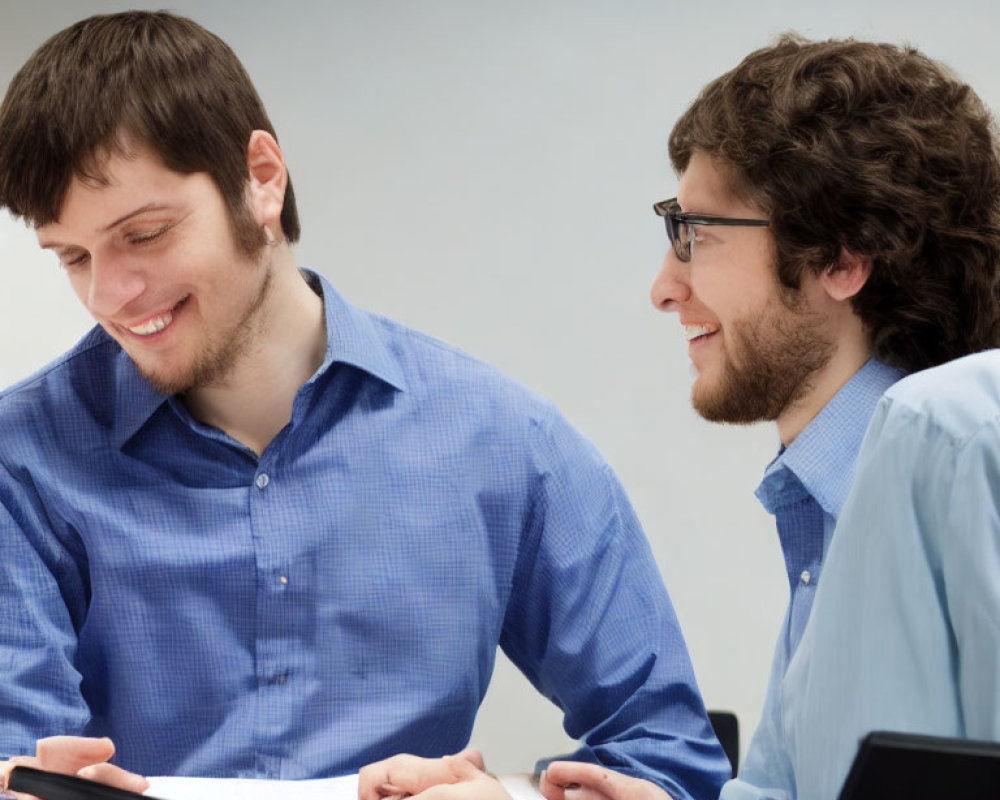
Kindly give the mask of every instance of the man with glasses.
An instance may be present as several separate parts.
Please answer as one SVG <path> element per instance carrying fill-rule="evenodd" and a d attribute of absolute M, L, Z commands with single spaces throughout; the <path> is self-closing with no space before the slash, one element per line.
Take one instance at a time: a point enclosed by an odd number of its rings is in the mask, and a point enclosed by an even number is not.
<path fill-rule="evenodd" d="M 271 124 L 248 75 L 227 45 L 194 22 L 166 13 L 130 12 L 87 19 L 53 36 L 21 67 L 0 107 L 0 205 L 29 222 L 99 324 L 69 353 L 0 397 L 0 754 L 33 752 L 38 738 L 60 733 L 110 738 L 44 740 L 33 763 L 70 772 L 109 758 L 135 773 L 308 778 L 346 773 L 403 750 L 437 756 L 466 746 L 499 647 L 565 714 L 565 729 L 582 740 L 579 757 L 650 779 L 677 797 L 708 799 L 717 793 L 727 766 L 700 699 L 679 627 L 646 539 L 619 483 L 598 453 L 552 406 L 455 349 L 355 308 L 318 274 L 297 269 L 293 248 L 300 229 L 287 170 Z M 96 773 L 141 787 L 143 781 L 95 766 Z"/>
<path fill-rule="evenodd" d="M 786 35 L 706 86 L 674 128 L 669 141 L 670 156 L 680 179 L 677 197 L 656 204 L 671 245 L 650 290 L 655 308 L 678 314 L 697 375 L 691 393 L 692 404 L 706 420 L 738 424 L 775 421 L 781 444 L 777 456 L 767 467 L 756 495 L 776 520 L 791 596 L 777 643 L 764 711 L 739 776 L 724 787 L 723 798 L 794 798 L 797 771 L 819 769 L 822 752 L 793 763 L 784 678 L 801 640 L 823 572 L 824 556 L 852 482 L 861 441 L 881 394 L 903 375 L 1000 344 L 1000 162 L 992 117 L 972 90 L 915 49 L 851 41 L 810 42 Z M 590 764 L 551 763 L 541 785 L 549 800 L 662 797 L 661 789 Z M 453 761 L 422 764 L 424 784 L 467 780 L 468 768 Z M 820 739 L 829 720 L 819 717 L 799 721 Z M 362 786 L 377 785 L 384 767 L 379 766 Z M 838 700 L 827 698 L 827 715 L 836 715 Z"/>

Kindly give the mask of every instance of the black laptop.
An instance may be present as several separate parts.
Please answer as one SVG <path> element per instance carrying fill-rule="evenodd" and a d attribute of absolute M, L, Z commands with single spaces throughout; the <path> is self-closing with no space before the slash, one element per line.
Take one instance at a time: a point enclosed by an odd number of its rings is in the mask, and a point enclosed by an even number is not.
<path fill-rule="evenodd" d="M 840 795 L 840 800 L 1000 800 L 1000 742 L 992 742 L 880 731 L 868 734 L 862 741 Z"/>

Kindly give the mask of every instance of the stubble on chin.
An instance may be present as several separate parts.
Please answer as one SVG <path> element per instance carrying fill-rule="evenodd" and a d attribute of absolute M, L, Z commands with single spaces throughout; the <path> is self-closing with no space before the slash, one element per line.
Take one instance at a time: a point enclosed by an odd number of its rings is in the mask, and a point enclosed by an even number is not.
<path fill-rule="evenodd" d="M 832 358 L 835 343 L 822 331 L 822 317 L 814 313 L 799 310 L 780 303 L 751 319 L 738 320 L 730 327 L 729 338 L 736 353 L 727 353 L 718 378 L 711 384 L 705 384 L 700 376 L 692 387 L 691 402 L 696 411 L 708 421 L 733 424 L 748 424 L 775 420 L 809 391 L 814 377 Z"/>
<path fill-rule="evenodd" d="M 267 300 L 273 287 L 273 270 L 270 263 L 262 264 L 257 266 L 264 271 L 263 279 L 256 292 L 244 308 L 238 321 L 227 330 L 214 332 L 211 341 L 206 341 L 201 352 L 192 355 L 189 364 L 180 366 L 174 370 L 145 367 L 133 358 L 141 375 L 158 393 L 169 396 L 186 394 L 201 388 L 223 384 L 239 363 L 249 355 L 266 330 L 266 318 Z"/>

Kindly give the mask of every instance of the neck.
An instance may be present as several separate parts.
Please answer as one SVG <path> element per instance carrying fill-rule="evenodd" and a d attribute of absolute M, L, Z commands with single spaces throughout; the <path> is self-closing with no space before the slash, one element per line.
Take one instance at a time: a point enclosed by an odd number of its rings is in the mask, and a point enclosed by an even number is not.
<path fill-rule="evenodd" d="M 868 338 L 859 324 L 856 329 L 840 339 L 830 359 L 824 367 L 811 376 L 808 387 L 802 396 L 785 409 L 776 421 L 781 442 L 787 447 L 867 361 L 872 355 Z"/>
<path fill-rule="evenodd" d="M 191 390 L 185 396 L 184 401 L 195 419 L 223 430 L 259 455 L 290 420 L 296 393 L 322 363 L 326 348 L 326 335 L 322 301 L 301 277 L 295 265 L 291 249 L 279 244 L 274 257 L 274 284 L 261 313 L 252 345 L 221 381 Z"/>

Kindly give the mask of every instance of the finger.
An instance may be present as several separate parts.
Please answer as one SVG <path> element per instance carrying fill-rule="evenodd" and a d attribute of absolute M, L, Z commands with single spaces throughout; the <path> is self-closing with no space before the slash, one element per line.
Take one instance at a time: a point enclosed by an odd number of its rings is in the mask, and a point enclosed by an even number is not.
<path fill-rule="evenodd" d="M 84 767 L 109 760 L 114 755 L 115 749 L 111 740 L 107 738 L 92 738 L 69 736 L 55 736 L 38 740 L 36 747 L 36 756 L 42 769 L 55 772 L 74 774 Z"/>
<path fill-rule="evenodd" d="M 547 769 L 540 774 L 538 789 L 546 800 L 565 800 L 565 793 L 566 789 L 571 787 L 576 788 L 579 784 L 567 784 L 556 782 L 550 779 L 548 773 Z"/>
<path fill-rule="evenodd" d="M 477 769 L 471 763 L 465 762 L 468 769 L 475 770 L 473 779 L 451 784 L 442 784 L 432 787 L 411 800 L 478 800 L 513 800 L 498 780 Z"/>
<path fill-rule="evenodd" d="M 580 762 L 552 762 L 540 782 L 540 790 L 548 800 L 670 800 L 669 794 L 660 786 L 650 781 L 626 775 L 599 765 Z"/>
<path fill-rule="evenodd" d="M 605 770 L 597 765 L 579 762 L 552 762 L 542 774 L 539 781 L 539 792 L 548 800 L 574 800 L 570 792 L 579 790 L 583 786 L 593 787 L 607 783 L 607 775 Z"/>
<path fill-rule="evenodd" d="M 611 800 L 609 796 L 593 788 L 580 786 L 579 788 L 570 788 L 566 789 L 564 794 L 565 800 Z"/>
<path fill-rule="evenodd" d="M 37 759 L 32 756 L 14 756 L 7 760 L 0 761 L 0 776 L 3 780 L 1 785 L 6 786 L 6 779 L 11 769 L 17 766 L 29 766 L 38 767 Z"/>
<path fill-rule="evenodd" d="M 462 754 L 452 756 L 447 756 L 443 757 L 442 761 L 451 771 L 453 776 L 453 780 L 448 782 L 475 780 L 486 775 L 485 770 L 471 761 Z"/>
<path fill-rule="evenodd" d="M 456 754 L 456 755 L 469 761 L 481 770 L 485 771 L 486 769 L 484 759 L 481 752 L 478 748 L 468 747 Z"/>
<path fill-rule="evenodd" d="M 26 766 L 40 768 L 36 758 L 32 756 L 14 756 L 7 760 L 0 762 L 0 787 L 6 791 L 10 772 L 15 766 Z M 9 792 L 9 794 L 22 800 L 26 798 L 30 800 L 35 800 L 32 796 L 21 793 Z"/>
<path fill-rule="evenodd" d="M 394 769 L 393 764 L 401 765 L 405 760 L 412 757 L 407 755 L 399 755 L 366 765 L 359 770 L 359 800 L 375 800 L 405 794 L 405 790 L 390 783 L 389 776 L 390 772 Z M 402 766 L 395 766 L 396 771 L 400 770 Z"/>
<path fill-rule="evenodd" d="M 607 782 L 611 774 L 607 768 L 593 763 L 570 761 L 556 761 L 549 764 L 544 773 L 543 779 L 553 784 L 564 788 L 582 786 L 593 788 L 599 787 Z"/>
<path fill-rule="evenodd" d="M 7 784 L 10 771 L 17 766 L 27 766 L 39 768 L 38 760 L 32 756 L 15 756 L 0 763 L 0 785 L 5 791 L 4 797 L 12 797 L 18 800 L 40 800 L 32 795 L 7 790 Z"/>
<path fill-rule="evenodd" d="M 108 763 L 101 763 L 88 766 L 78 771 L 78 776 L 141 794 L 149 788 L 149 781 L 144 777 Z"/>
<path fill-rule="evenodd" d="M 359 800 L 380 800 L 389 796 L 416 794 L 434 785 L 455 781 L 452 772 L 441 759 L 429 759 L 406 754 L 401 754 L 362 768 L 359 772 Z"/>

